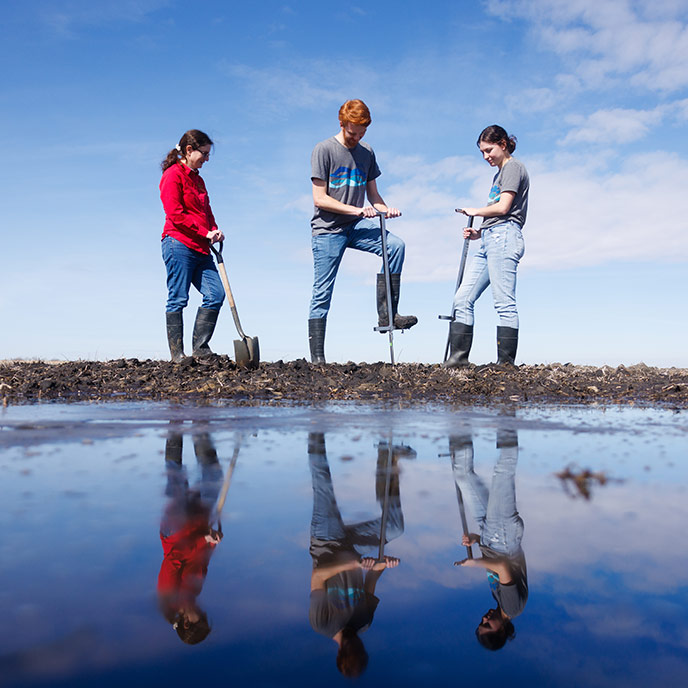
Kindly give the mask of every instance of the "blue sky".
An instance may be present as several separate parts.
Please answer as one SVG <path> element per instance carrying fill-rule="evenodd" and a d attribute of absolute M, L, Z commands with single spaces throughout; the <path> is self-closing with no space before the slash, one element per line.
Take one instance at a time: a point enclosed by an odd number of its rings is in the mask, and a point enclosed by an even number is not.
<path fill-rule="evenodd" d="M 310 246 L 310 153 L 315 143 L 337 133 L 337 108 L 348 98 L 363 98 L 374 118 L 365 138 L 376 151 L 383 174 L 377 183 L 387 202 L 403 211 L 388 227 L 408 243 L 400 310 L 420 317 L 417 327 L 395 338 L 398 361 L 431 362 L 441 360 L 448 326 L 436 316 L 449 310 L 461 248 L 460 222 L 453 208 L 485 203 L 492 173 L 474 145 L 483 126 L 497 122 L 519 138 L 516 152 L 531 174 L 530 214 L 525 229 L 526 253 L 519 269 L 520 362 L 688 366 L 687 286 L 688 224 L 682 205 L 673 208 L 688 172 L 688 7 L 683 0 L 628 1 L 556 0 L 351 4 L 138 0 L 31 0 L 5 3 L 0 120 L 5 133 L 3 250 L 0 254 L 0 358 L 152 358 L 168 356 L 164 330 L 165 276 L 159 245 L 163 216 L 158 194 L 159 162 L 187 128 L 204 129 L 217 144 L 203 172 L 218 223 L 227 235 L 225 259 L 245 332 L 260 339 L 263 360 L 307 357 L 306 325 L 312 277 Z M 375 333 L 374 277 L 380 259 L 348 251 L 339 276 L 328 323 L 326 354 L 329 361 L 388 361 L 386 337 Z M 475 363 L 494 361 L 496 316 L 487 292 L 476 309 Z M 223 312 L 213 343 L 219 352 L 231 352 L 236 333 L 228 310 Z M 186 312 L 187 336 L 199 298 L 194 295 Z"/>

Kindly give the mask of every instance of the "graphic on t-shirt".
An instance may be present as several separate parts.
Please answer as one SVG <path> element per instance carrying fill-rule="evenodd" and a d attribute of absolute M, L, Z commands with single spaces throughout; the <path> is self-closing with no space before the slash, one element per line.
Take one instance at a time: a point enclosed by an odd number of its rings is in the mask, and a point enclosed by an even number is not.
<path fill-rule="evenodd" d="M 353 588 L 351 587 L 345 588 L 336 587 L 327 589 L 328 598 L 329 602 L 339 609 L 346 609 L 355 607 L 364 597 L 363 591 L 359 588 Z"/>
<path fill-rule="evenodd" d="M 339 188 L 346 185 L 356 187 L 365 185 L 366 181 L 366 175 L 358 168 L 351 169 L 344 166 L 339 166 L 330 176 L 330 186 L 334 188 Z"/>
<path fill-rule="evenodd" d="M 491 187 L 488 199 L 488 205 L 498 202 L 500 198 L 501 188 L 496 184 Z"/>

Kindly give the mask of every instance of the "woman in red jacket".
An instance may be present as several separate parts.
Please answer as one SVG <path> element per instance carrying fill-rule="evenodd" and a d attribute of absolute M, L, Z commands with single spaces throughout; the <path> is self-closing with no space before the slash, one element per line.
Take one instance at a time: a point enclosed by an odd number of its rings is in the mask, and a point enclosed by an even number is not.
<path fill-rule="evenodd" d="M 187 304 L 191 283 L 203 295 L 202 303 L 197 312 L 192 338 L 193 355 L 202 357 L 212 354 L 208 344 L 215 328 L 219 311 L 224 299 L 223 287 L 210 252 L 210 244 L 224 240 L 224 234 L 218 228 L 211 209 L 207 189 L 198 171 L 208 159 L 213 142 L 206 134 L 198 130 L 189 130 L 181 138 L 178 145 L 168 153 L 161 165 L 163 172 L 160 184 L 160 193 L 165 215 L 165 223 L 162 235 L 162 254 L 167 270 L 168 299 L 166 309 L 167 335 L 172 361 L 180 361 L 184 357 L 182 311 Z"/>

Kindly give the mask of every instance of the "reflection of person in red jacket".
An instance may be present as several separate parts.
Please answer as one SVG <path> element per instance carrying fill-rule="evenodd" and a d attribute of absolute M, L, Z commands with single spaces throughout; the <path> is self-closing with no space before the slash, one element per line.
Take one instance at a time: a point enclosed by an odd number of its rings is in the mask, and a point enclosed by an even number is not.
<path fill-rule="evenodd" d="M 189 644 L 195 644 L 204 640 L 211 630 L 206 614 L 198 605 L 196 601 L 201 591 L 207 574 L 208 564 L 215 547 L 222 537 L 221 531 L 214 530 L 211 525 L 211 516 L 222 480 L 222 473 L 215 450 L 207 433 L 194 434 L 194 449 L 201 468 L 201 482 L 190 489 L 182 459 L 182 433 L 173 432 L 168 436 L 165 455 L 168 480 L 166 494 L 170 498 L 163 515 L 160 532 L 164 557 L 158 577 L 157 589 L 160 608 L 164 616 L 173 626 L 182 641 Z"/>

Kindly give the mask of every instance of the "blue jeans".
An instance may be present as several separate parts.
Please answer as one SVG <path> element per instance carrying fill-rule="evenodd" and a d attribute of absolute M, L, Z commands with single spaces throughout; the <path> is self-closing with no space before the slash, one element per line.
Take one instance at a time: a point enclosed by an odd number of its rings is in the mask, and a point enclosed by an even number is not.
<path fill-rule="evenodd" d="M 202 308 L 219 311 L 224 299 L 224 290 L 212 256 L 191 249 L 172 237 L 165 236 L 162 241 L 162 254 L 167 270 L 167 280 L 168 296 L 166 312 L 179 312 L 188 304 L 190 285 L 192 284 L 203 295 Z"/>
<path fill-rule="evenodd" d="M 311 524 L 311 555 L 316 557 L 333 552 L 339 548 L 349 550 L 356 548 L 373 548 L 379 546 L 381 533 L 382 515 L 377 518 L 352 524 L 345 524 L 337 505 L 328 462 L 323 445 L 322 452 L 316 449 L 309 451 L 309 460 L 313 490 L 313 510 Z M 399 493 L 390 494 L 388 517 L 386 525 L 385 539 L 386 543 L 400 536 L 404 530 L 404 522 Z"/>
<path fill-rule="evenodd" d="M 499 325 L 519 329 L 519 321 L 515 298 L 517 266 L 525 250 L 521 228 L 516 222 L 507 222 L 482 230 L 480 248 L 474 257 L 454 298 L 454 319 L 469 326 L 474 324 L 474 304 L 487 287 L 491 285 L 494 303 L 499 319 Z"/>
<path fill-rule="evenodd" d="M 350 248 L 382 256 L 381 232 L 379 222 L 363 218 L 346 225 L 340 232 L 335 233 L 314 235 L 312 239 L 312 248 L 314 263 L 314 283 L 309 315 L 309 319 L 326 319 L 330 306 L 336 277 L 345 249 Z M 386 234 L 390 272 L 394 274 L 401 273 L 405 255 L 405 243 L 398 237 L 388 232 Z"/>

